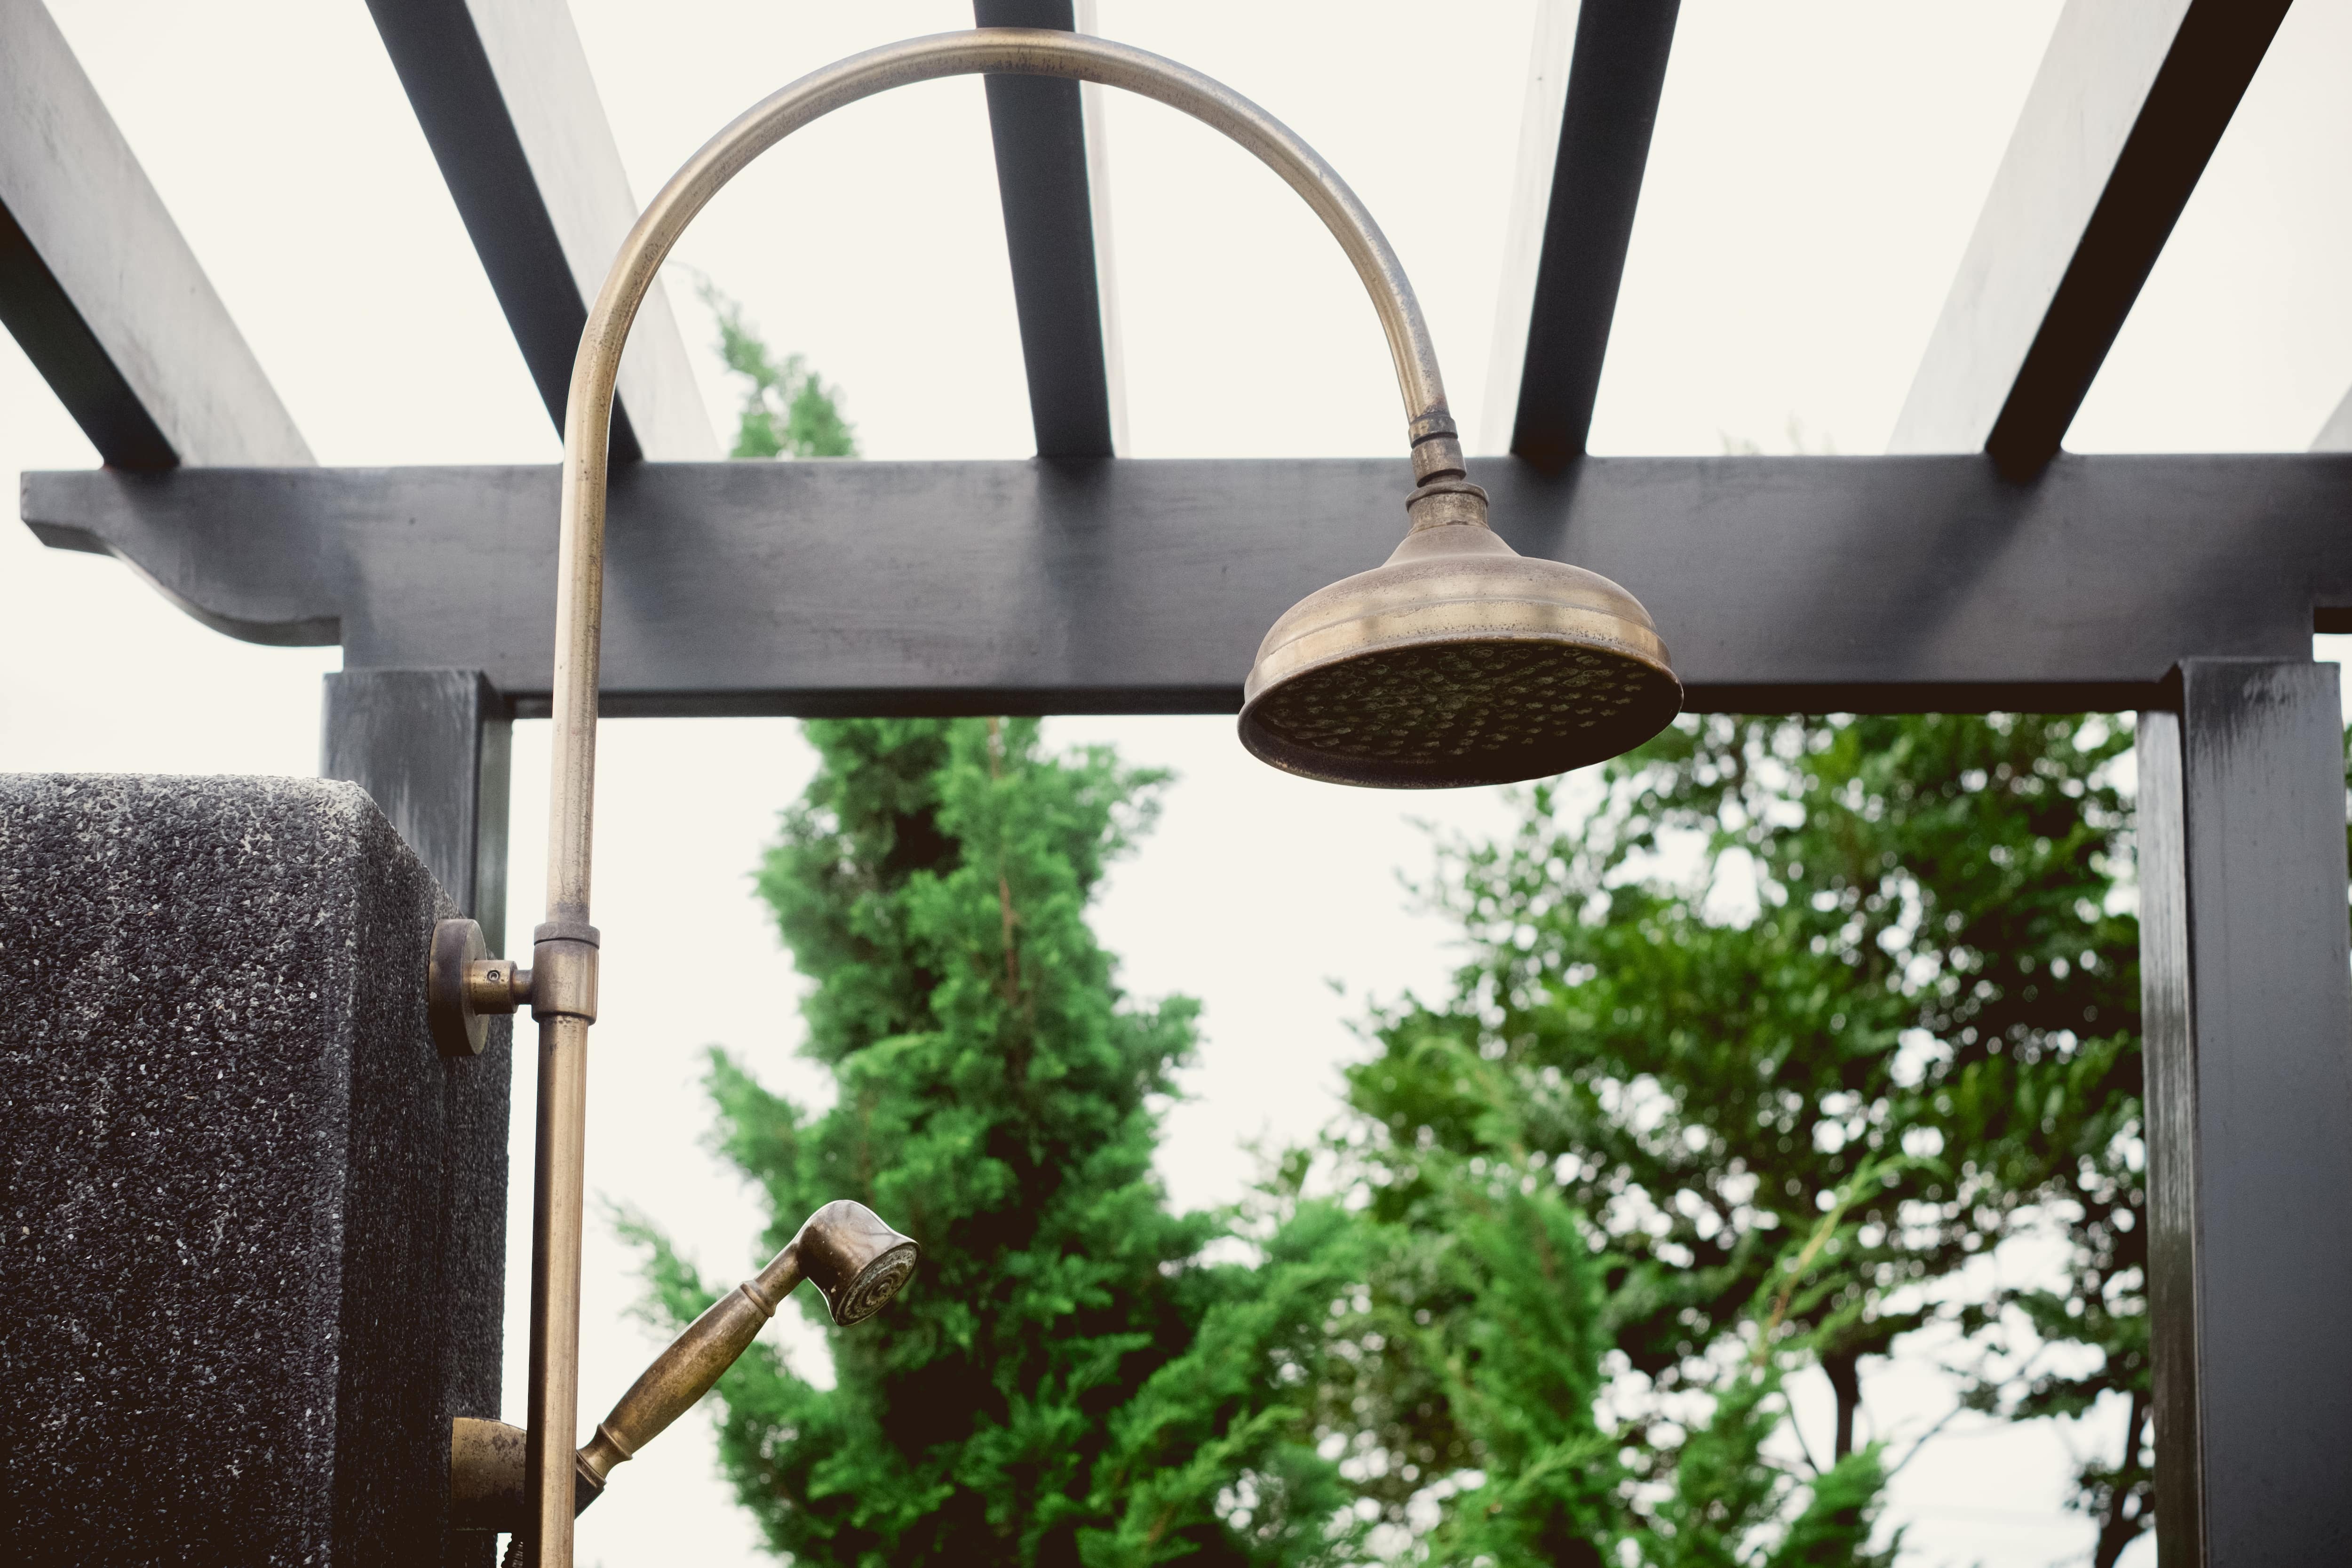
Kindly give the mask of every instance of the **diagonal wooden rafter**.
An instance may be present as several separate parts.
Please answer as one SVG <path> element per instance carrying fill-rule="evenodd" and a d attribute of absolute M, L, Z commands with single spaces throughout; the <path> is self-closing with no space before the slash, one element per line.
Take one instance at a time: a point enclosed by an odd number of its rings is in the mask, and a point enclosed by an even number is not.
<path fill-rule="evenodd" d="M 2058 23 L 1889 443 L 1893 453 L 1989 451 L 2010 478 L 2031 479 L 2053 457 L 2283 19 L 2288 0 L 2070 0 Z"/>
<path fill-rule="evenodd" d="M 1111 360 L 1106 339 L 1093 172 L 1089 152 L 1098 148 L 1099 126 L 1088 126 L 1080 83 L 1047 78 L 991 75 L 985 88 L 1038 455 L 1045 458 L 1083 458 L 1112 457 L 1116 446 Z M 974 0 L 976 25 L 1076 30 L 1080 18 L 1073 0 Z"/>
<path fill-rule="evenodd" d="M 0 0 L 0 318 L 110 467 L 160 470 L 180 464 L 299 465 L 312 461 L 306 443 L 54 21 L 38 0 Z"/>
<path fill-rule="evenodd" d="M 371 12 L 550 416 L 561 429 L 573 363 L 587 310 L 638 210 L 568 7 L 562 0 L 368 0 Z M 612 435 L 614 459 L 698 460 L 719 455 L 686 345 L 662 288 L 657 283 L 640 310 L 622 367 Z"/>
<path fill-rule="evenodd" d="M 1556 468 L 1585 450 L 1677 17 L 1676 0 L 1542 0 L 1538 7 L 1485 417 L 1484 445 Z"/>

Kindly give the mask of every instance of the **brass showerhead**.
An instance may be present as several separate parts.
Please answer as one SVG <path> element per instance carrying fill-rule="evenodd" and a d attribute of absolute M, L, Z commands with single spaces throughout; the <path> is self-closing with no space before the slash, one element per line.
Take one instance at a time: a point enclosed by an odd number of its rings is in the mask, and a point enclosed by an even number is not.
<path fill-rule="evenodd" d="M 1630 593 L 1594 572 L 1519 554 L 1486 526 L 1485 492 L 1455 479 L 1414 492 L 1412 531 L 1384 564 L 1311 593 L 1279 618 L 1265 638 L 1244 686 L 1240 737 L 1254 754 L 1285 771 L 1328 782 L 1390 788 L 1435 788 L 1515 782 L 1558 773 L 1621 754 L 1659 732 L 1680 710 L 1684 693 L 1651 616 Z"/>
<path fill-rule="evenodd" d="M 820 1289 L 836 1326 L 846 1327 L 860 1322 L 888 1302 L 912 1273 L 919 1252 L 915 1242 L 892 1229 L 869 1208 L 846 1199 L 826 1204 L 805 1222 L 794 1241 L 801 1273 Z"/>

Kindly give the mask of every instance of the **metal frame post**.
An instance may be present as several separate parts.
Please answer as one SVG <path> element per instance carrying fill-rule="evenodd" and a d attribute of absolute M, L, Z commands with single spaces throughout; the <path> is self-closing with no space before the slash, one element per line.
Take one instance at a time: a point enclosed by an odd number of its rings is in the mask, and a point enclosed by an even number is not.
<path fill-rule="evenodd" d="M 2180 710 L 2143 713 L 2139 731 L 2139 852 L 2159 1559 L 2166 1568 L 2230 1568 L 2352 1557 L 2352 1513 L 2343 1503 L 2352 1468 L 2352 1342 L 2343 1331 L 2352 1279 L 2352 986 L 2347 978 L 2346 818 L 2337 667 L 2323 664 L 2200 658 L 2179 667 Z"/>
<path fill-rule="evenodd" d="M 479 671 L 447 669 L 359 669 L 327 675 L 320 776 L 360 784 L 431 870 L 463 914 L 478 921 L 493 951 L 501 951 L 505 910 L 512 716 L 510 703 Z"/>

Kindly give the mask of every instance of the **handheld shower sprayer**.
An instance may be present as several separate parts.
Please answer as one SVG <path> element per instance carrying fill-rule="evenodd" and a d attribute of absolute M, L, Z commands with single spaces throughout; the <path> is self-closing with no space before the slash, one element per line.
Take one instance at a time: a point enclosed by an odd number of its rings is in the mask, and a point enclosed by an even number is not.
<path fill-rule="evenodd" d="M 818 1289 L 836 1326 L 850 1327 L 878 1311 L 911 1277 L 919 1247 L 859 1203 L 841 1199 L 818 1209 L 767 1266 L 721 1298 L 686 1328 L 635 1381 L 575 1455 L 574 1513 L 600 1497 L 611 1472 L 697 1403 L 752 1342 L 791 1290 L 805 1279 Z M 530 1516 L 525 1488 L 526 1433 L 503 1422 L 461 1417 L 453 1423 L 451 1458 L 452 1527 L 521 1533 Z"/>

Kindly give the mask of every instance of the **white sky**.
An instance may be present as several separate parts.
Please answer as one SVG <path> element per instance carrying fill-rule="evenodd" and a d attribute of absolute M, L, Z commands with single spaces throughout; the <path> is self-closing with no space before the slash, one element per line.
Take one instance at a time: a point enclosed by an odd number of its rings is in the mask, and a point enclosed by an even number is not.
<path fill-rule="evenodd" d="M 1883 446 L 2058 10 L 2055 0 L 1685 0 L 1592 438 L 1601 453 L 1714 452 L 1727 435 L 1780 447 L 1791 420 L 1851 453 Z M 321 461 L 337 464 L 553 462 L 559 447 L 361 4 L 54 0 L 51 7 Z M 1181 773 L 1159 834 L 1113 878 L 1097 922 L 1136 993 L 1202 995 L 1208 1038 L 1161 1162 L 1180 1201 L 1230 1198 L 1252 1170 L 1241 1140 L 1305 1138 L 1326 1121 L 1363 997 L 1443 984 L 1444 929 L 1410 912 L 1397 879 L 1428 866 L 1423 829 L 1486 830 L 1506 819 L 1491 792 L 1402 798 L 1298 784 L 1243 757 L 1223 718 L 1056 721 L 1059 741 L 1105 739 Z M 846 110 L 774 152 L 717 202 L 679 249 L 845 392 L 873 458 L 1024 458 L 1030 426 L 980 86 L 969 79 L 910 89 Z M 720 1041 L 800 1093 L 819 1088 L 793 1058 L 795 982 L 748 889 L 747 872 L 811 763 L 788 722 L 646 721 L 604 727 L 597 859 L 609 960 L 591 1110 L 592 1188 L 651 1211 L 720 1279 L 751 1264 L 758 1209 L 705 1149 L 700 1047 Z M 2301 449 L 2352 381 L 2352 298 L 2339 286 L 2352 242 L 2352 97 L 2336 90 L 2352 43 L 2352 0 L 2303 0 L 2290 16 L 2075 426 L 2082 450 Z M 1393 379 L 1361 291 L 1315 219 L 1248 157 L 1170 110 L 1112 96 L 1108 132 L 1133 456 L 1385 455 L 1398 450 Z M 1101 0 L 1102 31 L 1187 61 L 1257 99 L 1319 147 L 1385 224 L 1423 300 L 1465 429 L 1480 420 L 1533 0 L 1479 0 L 1442 9 L 1376 0 Z M 243 647 L 194 626 L 114 563 L 48 551 L 0 529 L 0 768 L 300 774 L 316 771 L 319 679 L 339 653 Z M 574 1 L 573 8 L 639 199 L 737 110 L 804 70 L 888 38 L 969 25 L 959 5 Z M 2057 1511 L 2069 1436 L 1958 1426 L 1901 1477 L 1895 1493 L 1916 1563 L 2044 1564 L 2084 1551 L 2087 1526 Z M 716 1474 L 708 1423 L 693 1418 L 646 1452 L 582 1522 L 582 1562 L 762 1562 Z M 650 1356 L 629 1257 L 591 1227 L 583 1416 L 592 1421 Z M 92 466 L 94 454 L 10 343 L 0 343 L 0 471 Z M 518 726 L 511 932 L 537 921 L 547 735 Z M 530 1084 L 519 1073 L 508 1412 L 520 1409 Z M 1914 1357 L 1871 1385 L 1880 1423 L 1916 1432 L 1942 1409 L 1933 1365 Z M 670 284 L 717 425 L 732 423 L 707 318 L 679 277 Z M 652 978 L 684 962 L 741 979 L 731 996 L 667 1013 Z M 813 1330 L 791 1339 L 804 1367 L 824 1364 Z"/>

